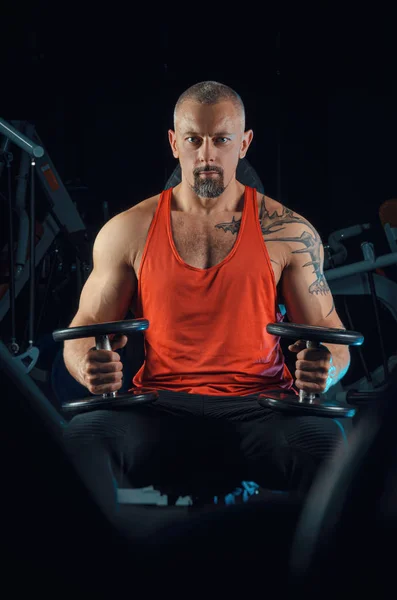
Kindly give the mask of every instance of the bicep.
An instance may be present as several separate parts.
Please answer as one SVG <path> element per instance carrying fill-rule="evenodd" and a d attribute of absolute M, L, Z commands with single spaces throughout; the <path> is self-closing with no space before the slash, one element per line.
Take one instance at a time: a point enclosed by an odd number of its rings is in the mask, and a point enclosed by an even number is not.
<path fill-rule="evenodd" d="M 128 311 L 136 286 L 132 269 L 121 268 L 120 265 L 114 265 L 114 268 L 107 270 L 102 267 L 93 270 L 85 283 L 80 297 L 78 313 L 86 315 L 94 321 L 103 322 L 123 319 Z"/>
<path fill-rule="evenodd" d="M 82 315 L 87 319 L 97 322 L 103 322 L 123 319 L 127 313 L 136 288 L 136 276 L 131 263 L 128 259 L 126 249 L 128 238 L 113 224 L 107 224 L 99 233 L 95 241 L 93 251 L 93 269 L 82 290 L 79 302 L 78 315 Z"/>
<path fill-rule="evenodd" d="M 343 324 L 335 308 L 334 300 L 323 271 L 324 255 L 324 249 L 319 234 L 308 222 L 303 230 L 297 231 L 296 240 L 290 241 L 290 259 L 282 274 L 280 285 L 280 291 L 284 300 L 288 318 L 293 323 L 327 327 L 343 328 Z"/>

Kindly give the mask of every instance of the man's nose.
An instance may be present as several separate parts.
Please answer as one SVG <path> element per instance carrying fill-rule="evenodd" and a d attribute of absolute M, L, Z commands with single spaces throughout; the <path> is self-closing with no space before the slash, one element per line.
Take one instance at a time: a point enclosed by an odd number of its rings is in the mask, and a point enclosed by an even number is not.
<path fill-rule="evenodd" d="M 200 146 L 199 151 L 199 158 L 201 163 L 211 163 L 215 161 L 215 155 L 216 151 L 214 146 L 211 140 L 205 137 Z"/>

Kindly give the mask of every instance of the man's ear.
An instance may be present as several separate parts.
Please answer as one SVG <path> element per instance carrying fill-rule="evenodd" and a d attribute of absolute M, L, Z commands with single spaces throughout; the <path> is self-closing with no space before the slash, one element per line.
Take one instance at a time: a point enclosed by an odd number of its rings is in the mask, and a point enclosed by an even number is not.
<path fill-rule="evenodd" d="M 253 130 L 247 130 L 244 134 L 243 139 L 241 144 L 240 155 L 240 159 L 245 158 L 246 154 L 251 143 L 253 138 Z"/>
<path fill-rule="evenodd" d="M 170 129 L 168 131 L 168 137 L 171 148 L 174 158 L 179 158 L 179 155 L 177 147 L 176 138 L 176 132 Z"/>

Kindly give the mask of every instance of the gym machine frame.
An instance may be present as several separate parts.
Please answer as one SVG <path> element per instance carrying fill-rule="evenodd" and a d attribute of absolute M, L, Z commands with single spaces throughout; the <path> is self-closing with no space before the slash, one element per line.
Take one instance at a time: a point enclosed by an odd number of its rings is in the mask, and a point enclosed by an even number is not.
<path fill-rule="evenodd" d="M 35 270 L 60 232 L 65 235 L 75 254 L 78 275 L 81 287 L 91 268 L 84 249 L 87 243 L 86 236 L 86 227 L 75 205 L 71 199 L 56 169 L 32 124 L 20 121 L 7 122 L 0 118 L 0 133 L 3 137 L 0 147 L 0 178 L 5 166 L 8 174 L 8 195 L 9 229 L 8 251 L 9 261 L 9 288 L 0 300 L 0 322 L 10 310 L 11 336 L 8 348 L 13 358 L 20 361 L 27 374 L 34 369 L 39 356 L 39 350 L 34 344 L 35 296 Z M 29 279 L 29 318 L 28 349 L 19 355 L 20 347 L 16 339 L 15 318 L 15 300 Z M 35 240 L 35 173 L 37 175 L 48 202 L 48 211 L 43 223 L 43 234 L 36 245 Z M 11 143 L 22 150 L 19 168 L 15 202 L 13 207 L 11 192 L 11 165 L 13 158 Z M 19 227 L 16 253 L 14 258 L 13 210 L 17 212 L 19 219 Z M 30 192 L 29 217 L 25 205 L 25 199 L 29 170 L 31 187 Z M 29 256 L 26 260 L 28 240 L 30 240 Z"/>

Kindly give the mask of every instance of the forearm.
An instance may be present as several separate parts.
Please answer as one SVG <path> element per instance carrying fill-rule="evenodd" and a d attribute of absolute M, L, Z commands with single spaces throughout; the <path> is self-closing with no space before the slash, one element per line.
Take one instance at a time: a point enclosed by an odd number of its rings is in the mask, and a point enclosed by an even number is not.
<path fill-rule="evenodd" d="M 350 351 L 348 346 L 339 344 L 324 344 L 331 353 L 331 366 L 330 368 L 325 391 L 338 382 L 346 375 L 350 365 Z"/>
<path fill-rule="evenodd" d="M 88 338 L 82 338 L 64 341 L 63 356 L 65 365 L 68 371 L 76 381 L 78 381 L 81 385 L 85 385 L 82 369 L 83 360 L 89 349 L 96 346 L 95 337 L 90 337 Z M 94 324 L 96 321 L 77 314 L 68 327 L 78 327 L 78 326 Z"/>
<path fill-rule="evenodd" d="M 76 381 L 82 385 L 86 385 L 84 381 L 83 374 L 81 369 L 83 360 L 85 355 L 89 349 L 95 346 L 95 338 L 82 338 L 84 339 L 68 340 L 64 342 L 63 357 L 66 368 L 70 374 Z"/>

